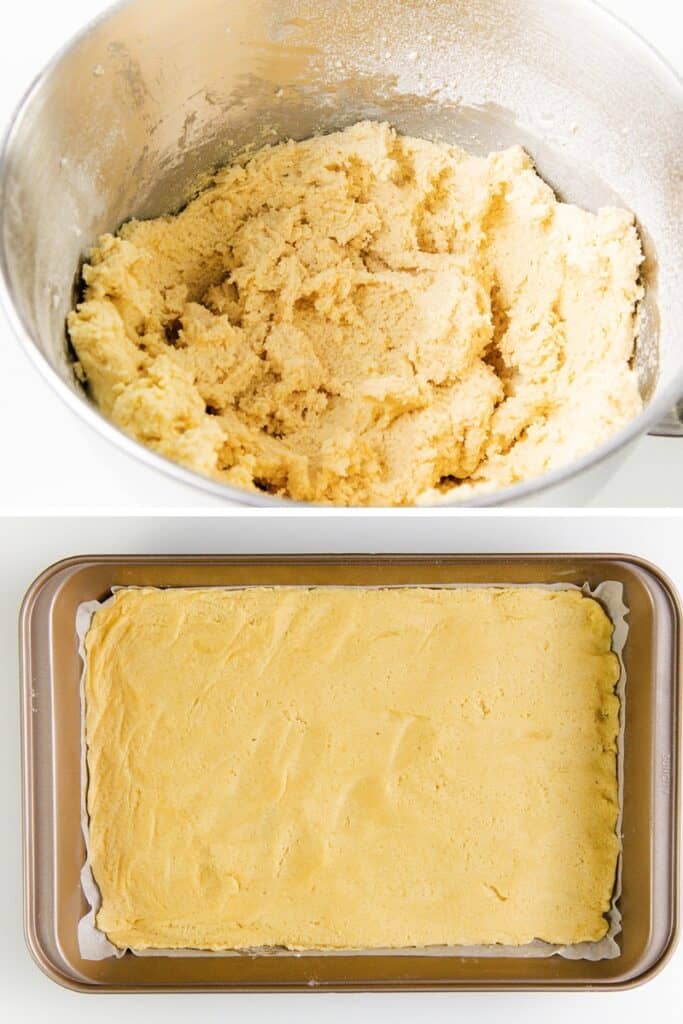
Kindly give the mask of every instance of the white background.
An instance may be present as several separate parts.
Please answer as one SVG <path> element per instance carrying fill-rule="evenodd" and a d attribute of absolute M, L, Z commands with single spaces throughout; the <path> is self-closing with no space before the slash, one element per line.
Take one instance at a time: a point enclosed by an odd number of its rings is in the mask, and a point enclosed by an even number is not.
<path fill-rule="evenodd" d="M 204 508 L 222 506 L 222 500 L 183 485 L 143 465 L 105 441 L 62 403 L 30 363 L 13 338 L 2 314 L 0 314 L 0 343 L 4 357 L 0 404 L 0 437 L 12 440 L 4 445 L 3 479 L 6 483 L 2 504 L 5 509 L 78 507 L 104 509 L 182 507 Z M 106 6 L 101 0 L 22 0 L 7 6 L 0 38 L 0 125 L 5 123 L 28 83 L 61 43 Z M 613 478 L 595 498 L 593 503 L 602 506 L 683 506 L 683 440 L 645 437 Z M 615 10 L 641 32 L 678 68 L 683 68 L 683 40 L 681 0 L 606 0 L 602 4 Z"/>
<path fill-rule="evenodd" d="M 397 513 L 389 521 L 374 514 L 344 516 L 318 512 L 301 517 L 260 512 L 257 519 L 240 516 L 202 520 L 131 518 L 0 520 L 0 649 L 6 692 L 0 724 L 0 819 L 5 824 L 0 846 L 0 1008 L 10 1020 L 66 1022 L 232 1020 L 254 1024 L 272 1020 L 277 1022 L 406 1021 L 427 1018 L 438 1022 L 460 1018 L 480 1024 L 506 1019 L 532 1024 L 617 1021 L 639 1023 L 649 1018 L 667 1024 L 683 1021 L 683 948 L 654 982 L 632 992 L 603 995 L 432 995 L 145 996 L 82 996 L 60 989 L 41 975 L 28 956 L 21 935 L 19 760 L 16 642 L 16 614 L 21 595 L 37 573 L 57 558 L 84 552 L 444 551 L 623 550 L 655 560 L 683 590 L 683 550 L 680 518 L 516 516 Z M 95 509 L 156 506 L 218 505 L 217 500 L 188 489 L 146 469 L 108 445 L 65 408 L 30 365 L 0 315 L 3 374 L 0 384 L 0 435 L 3 439 L 4 508 L 86 506 Z M 4 123 L 33 75 L 68 36 L 106 5 L 97 0 L 21 0 L 6 12 L 0 37 L 0 124 Z M 683 506 L 682 448 L 670 439 L 647 438 L 598 498 L 601 504 L 623 505 L 642 504 Z M 683 38 L 680 0 L 604 0 L 648 37 L 673 64 L 683 69 Z"/>
<path fill-rule="evenodd" d="M 10 1010 L 9 1020 L 67 1022 L 163 1022 L 232 1020 L 252 1024 L 290 1022 L 335 1024 L 344 1020 L 398 1024 L 425 1019 L 438 1023 L 457 1019 L 482 1024 L 503 1019 L 526 1024 L 574 1024 L 577 1017 L 585 1024 L 608 1022 L 672 1024 L 683 1021 L 683 948 L 679 948 L 661 974 L 645 986 L 625 993 L 529 994 L 422 994 L 152 995 L 140 996 L 84 995 L 61 989 L 42 975 L 30 959 L 21 935 L 19 759 L 16 650 L 16 614 L 21 597 L 36 574 L 57 559 L 78 553 L 347 552 L 617 551 L 637 554 L 654 561 L 683 589 L 683 552 L 680 517 L 665 514 L 659 518 L 525 515 L 486 513 L 465 517 L 439 513 L 349 516 L 315 513 L 304 516 L 262 516 L 226 515 L 197 520 L 174 518 L 0 519 L 0 563 L 4 569 L 0 600 L 0 659 L 5 675 L 7 698 L 0 721 L 0 818 L 5 826 L 0 851 L 0 1009 Z"/>

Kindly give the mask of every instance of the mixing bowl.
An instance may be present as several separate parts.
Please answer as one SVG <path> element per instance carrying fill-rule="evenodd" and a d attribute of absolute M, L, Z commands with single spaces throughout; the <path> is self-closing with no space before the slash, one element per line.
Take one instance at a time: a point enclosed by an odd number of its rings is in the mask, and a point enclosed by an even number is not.
<path fill-rule="evenodd" d="M 65 317 L 74 302 L 80 266 L 90 244 L 131 217 L 146 218 L 176 209 L 189 198 L 199 176 L 245 148 L 345 127 L 361 119 L 388 120 L 404 133 L 451 142 L 480 154 L 515 143 L 524 145 L 561 198 L 594 210 L 605 204 L 621 204 L 635 211 L 644 244 L 646 297 L 641 307 L 636 361 L 645 405 L 642 413 L 607 442 L 566 467 L 468 503 L 581 504 L 597 491 L 634 441 L 647 430 L 683 433 L 676 405 L 683 395 L 683 94 L 682 81 L 644 41 L 597 4 L 583 0 L 225 0 L 134 0 L 113 7 L 64 48 L 38 78 L 19 107 L 6 137 L 0 165 L 0 258 L 6 305 L 17 334 L 35 364 L 82 419 L 131 454 L 185 482 L 243 504 L 272 505 L 282 501 L 212 481 L 167 460 L 131 439 L 102 417 L 75 377 L 65 329 Z"/>

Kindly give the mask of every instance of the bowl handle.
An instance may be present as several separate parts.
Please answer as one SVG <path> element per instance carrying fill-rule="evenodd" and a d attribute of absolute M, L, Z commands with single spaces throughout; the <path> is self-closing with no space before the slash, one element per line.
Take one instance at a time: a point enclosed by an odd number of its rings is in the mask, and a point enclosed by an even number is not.
<path fill-rule="evenodd" d="M 674 437 L 683 437 L 683 397 L 668 414 L 657 424 L 649 431 L 650 435 Z"/>

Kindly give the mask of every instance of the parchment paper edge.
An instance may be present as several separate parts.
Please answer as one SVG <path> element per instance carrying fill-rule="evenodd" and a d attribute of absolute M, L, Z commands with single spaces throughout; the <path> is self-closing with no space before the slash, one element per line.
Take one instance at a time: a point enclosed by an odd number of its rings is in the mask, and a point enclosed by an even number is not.
<path fill-rule="evenodd" d="M 621 952 L 616 937 L 621 931 L 621 915 L 618 904 L 622 886 L 622 852 L 619 853 L 611 905 L 606 915 L 609 925 L 608 932 L 601 940 L 560 946 L 538 940 L 521 946 L 443 946 L 356 950 L 296 950 L 268 947 L 256 949 L 211 951 L 195 949 L 145 950 L 121 949 L 112 944 L 96 924 L 96 916 L 101 903 L 100 893 L 91 868 L 89 848 L 89 824 L 87 810 L 87 753 L 85 733 L 85 685 L 86 669 L 85 638 L 94 614 L 111 603 L 117 590 L 142 588 L 136 587 L 113 587 L 111 596 L 102 602 L 94 600 L 80 603 L 76 616 L 76 629 L 83 666 L 80 679 L 81 723 L 81 826 L 86 853 L 80 876 L 82 890 L 89 908 L 78 924 L 78 944 L 82 959 L 97 960 L 123 956 L 128 951 L 137 956 L 193 957 L 198 956 L 296 956 L 382 955 L 493 957 L 546 957 L 557 955 L 567 959 L 601 960 L 617 958 Z M 591 589 L 587 583 L 582 586 L 567 583 L 545 584 L 487 583 L 471 584 L 401 584 L 365 587 L 361 589 L 403 589 L 408 588 L 435 589 L 505 589 L 525 587 L 553 590 L 577 590 L 599 601 L 613 624 L 612 650 L 619 659 L 620 673 L 614 690 L 619 699 L 619 726 L 617 742 L 618 817 L 615 830 L 621 841 L 623 812 L 623 777 L 626 674 L 622 654 L 628 635 L 627 608 L 623 600 L 623 584 L 608 580 Z M 278 588 L 258 586 L 185 587 L 187 590 L 210 589 L 234 590 Z M 320 585 L 303 585 L 298 589 L 320 589 Z M 345 587 L 324 586 L 324 589 L 349 589 Z"/>

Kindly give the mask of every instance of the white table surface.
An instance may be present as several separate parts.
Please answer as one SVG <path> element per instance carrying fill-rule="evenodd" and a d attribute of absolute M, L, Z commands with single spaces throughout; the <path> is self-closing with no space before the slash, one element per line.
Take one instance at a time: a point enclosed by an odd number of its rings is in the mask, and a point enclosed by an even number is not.
<path fill-rule="evenodd" d="M 0 383 L 0 437 L 13 439 L 3 447 L 4 492 L 1 506 L 7 509 L 48 508 L 59 511 L 67 507 L 102 509 L 190 508 L 225 507 L 224 501 L 179 483 L 147 467 L 111 446 L 68 409 L 38 374 L 13 339 L 4 317 L 0 314 L 0 341 L 3 353 L 3 374 Z M 60 44 L 105 6 L 100 0 L 20 0 L 6 17 L 0 40 L 0 125 L 6 121 L 27 84 Z M 644 439 L 611 481 L 596 496 L 592 504 L 603 506 L 683 506 L 683 441 L 649 437 Z M 680 0 L 604 0 L 603 6 L 612 8 L 644 34 L 677 68 L 683 68 L 683 18 Z"/>
<path fill-rule="evenodd" d="M 683 1020 L 683 946 L 679 948 L 661 974 L 643 987 L 625 993 L 525 994 L 417 994 L 157 995 L 135 996 L 83 995 L 60 988 L 41 974 L 27 953 L 21 932 L 19 758 L 16 647 L 16 611 L 22 595 L 37 573 L 57 559 L 78 553 L 343 552 L 618 551 L 640 555 L 658 563 L 683 591 L 683 547 L 680 542 L 681 518 L 671 515 L 653 519 L 605 516 L 488 515 L 454 517 L 442 513 L 384 516 L 312 515 L 279 517 L 277 532 L 267 516 L 218 516 L 207 519 L 115 517 L 14 519 L 0 521 L 0 563 L 3 567 L 3 585 L 0 589 L 0 651 L 5 680 L 5 704 L 0 720 L 0 819 L 4 825 L 0 851 L 0 1010 L 8 1010 L 7 1021 L 49 1021 L 54 1024 L 142 1022 L 237 1021 L 241 1024 L 367 1022 L 399 1024 L 426 1019 L 435 1023 L 458 1020 L 486 1024 L 501 1020 L 538 1024 L 568 1024 L 641 1023 L 674 1024 Z"/>

